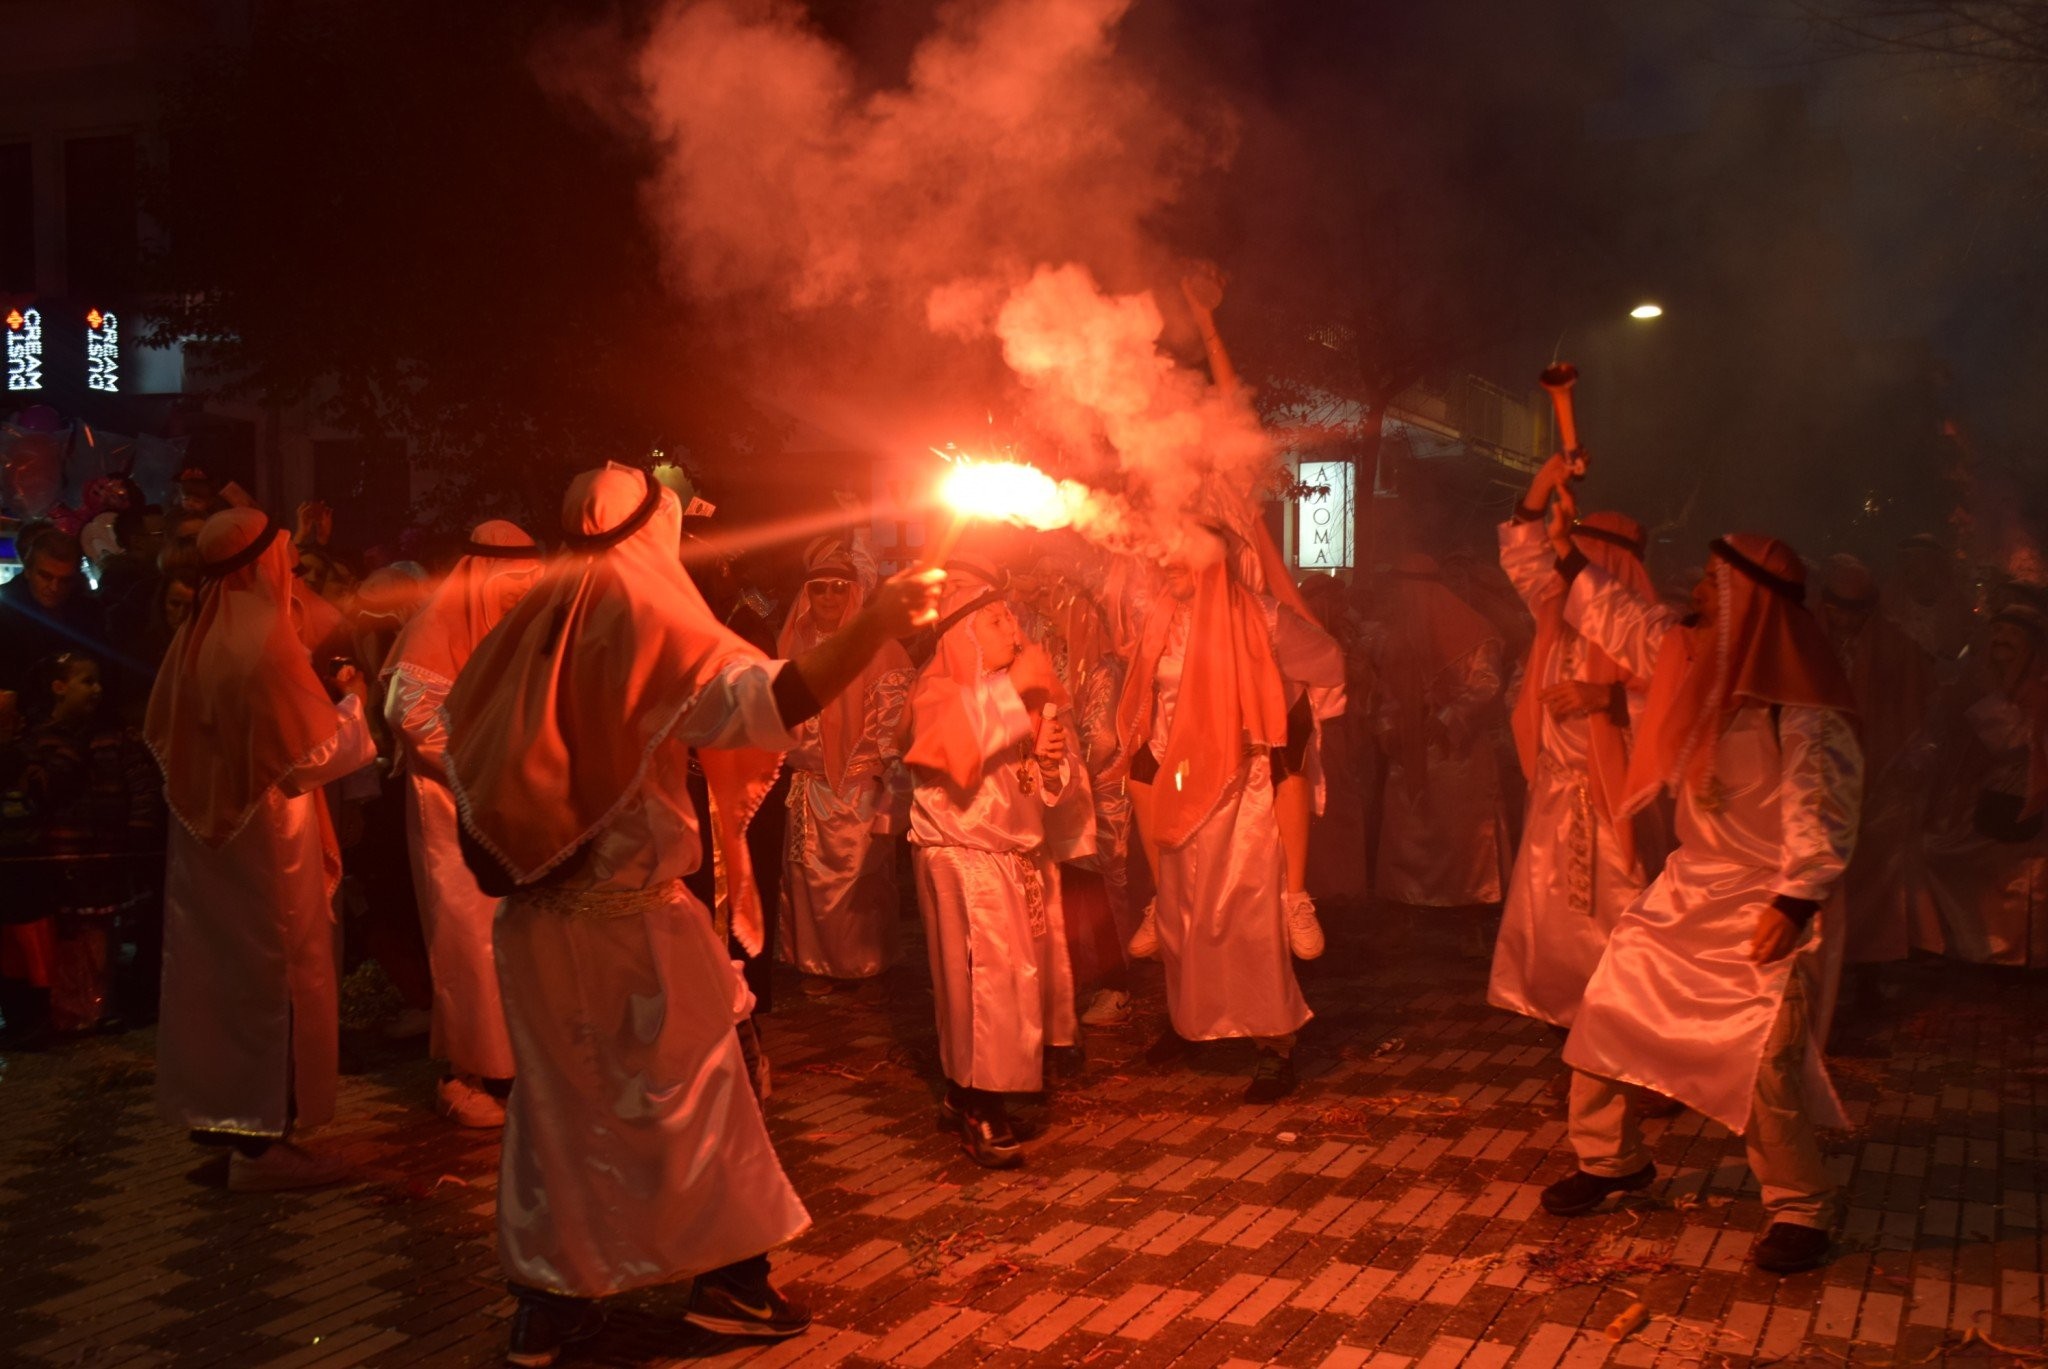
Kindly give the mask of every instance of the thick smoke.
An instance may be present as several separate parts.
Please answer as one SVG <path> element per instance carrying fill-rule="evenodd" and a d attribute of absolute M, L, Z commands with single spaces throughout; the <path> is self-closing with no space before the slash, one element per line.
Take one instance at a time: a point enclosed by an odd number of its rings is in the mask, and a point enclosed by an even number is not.
<path fill-rule="evenodd" d="M 865 89 L 854 57 L 817 30 L 800 7 L 777 0 L 692 0 L 666 9 L 637 55 L 641 116 L 662 157 L 649 199 L 670 247 L 676 285 L 698 300 L 718 302 L 756 383 L 818 423 L 903 450 L 976 434 L 952 430 L 963 414 L 1001 413 L 1024 438 L 1025 454 L 1070 475 L 1116 487 L 1158 527 L 1220 486 L 1245 494 L 1273 462 L 1247 401 L 1221 396 L 1161 345 L 1167 325 L 1154 285 L 1179 273 L 1154 227 L 1232 148 L 1229 120 L 1186 109 L 1117 50 L 1117 32 L 1130 0 L 1006 0 L 944 8 L 898 85 Z"/>
<path fill-rule="evenodd" d="M 1073 451 L 1100 434 L 1154 514 L 1155 531 L 1171 536 L 1168 519 L 1211 498 L 1240 498 L 1259 482 L 1274 459 L 1272 449 L 1247 401 L 1215 390 L 1159 348 L 1164 321 L 1151 294 L 1106 297 L 1084 268 L 1041 268 L 1009 294 L 994 322 L 1006 362 L 1036 400 L 1035 409 Z M 1102 528 L 1082 519 L 1083 532 Z"/>

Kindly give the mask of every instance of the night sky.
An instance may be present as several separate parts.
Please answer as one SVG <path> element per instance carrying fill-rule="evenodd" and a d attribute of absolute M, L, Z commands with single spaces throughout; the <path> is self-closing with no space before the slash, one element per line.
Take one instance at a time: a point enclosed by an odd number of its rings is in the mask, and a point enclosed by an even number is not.
<path fill-rule="evenodd" d="M 942 147 L 943 117 L 901 168 L 845 155 L 801 216 L 780 211 L 794 181 L 745 188 L 781 118 L 841 120 L 800 136 L 857 146 L 861 119 L 902 96 L 941 17 L 1016 12 L 1044 22 L 1097 6 L 814 3 L 781 12 L 844 106 L 839 115 L 749 92 L 794 78 L 772 63 L 714 99 L 705 74 L 669 83 L 661 116 L 646 109 L 649 33 L 695 7 L 629 0 L 599 10 L 541 0 L 435 8 L 371 0 L 341 9 L 278 10 L 244 54 L 160 44 L 176 158 L 150 204 L 171 246 L 152 283 L 203 301 L 193 320 L 262 384 L 306 390 L 340 375 L 341 421 L 364 426 L 368 396 L 403 394 L 418 460 L 447 461 L 464 500 L 503 481 L 473 454 L 522 443 L 548 454 L 519 468 L 533 507 L 575 466 L 634 446 L 695 453 L 708 470 L 744 471 L 787 418 L 859 450 L 919 452 L 976 424 L 1026 425 L 1028 401 L 991 342 L 933 331 L 930 288 L 1044 263 L 1081 262 L 1104 289 L 1161 299 L 1166 348 L 1196 369 L 1202 352 L 1177 290 L 1188 262 L 1214 261 L 1231 281 L 1218 321 L 1263 401 L 1322 391 L 1377 409 L 1405 390 L 1469 372 L 1519 391 L 1555 353 L 1578 363 L 1600 498 L 1639 513 L 1680 549 L 1737 526 L 1886 560 L 1897 537 L 1940 526 L 1958 496 L 1939 477 L 1952 421 L 2036 502 L 2044 343 L 2037 323 L 2046 171 L 2036 153 L 2048 103 L 1978 72 L 1837 50 L 1797 0 L 1583 4 L 1554 0 L 1258 5 L 1232 0 L 1132 0 L 1090 56 L 1093 106 L 1045 101 L 1042 120 L 1072 119 L 1081 157 L 1023 163 L 1000 137 Z M 1020 23 L 964 69 L 995 87 L 1047 40 Z M 796 282 L 830 258 L 832 282 L 809 295 Z M 1651 326 L 1625 317 L 1646 298 L 1669 310 Z M 1509 495 L 1496 489 L 1472 509 L 1475 528 Z M 662 141 L 695 128 L 691 157 Z"/>

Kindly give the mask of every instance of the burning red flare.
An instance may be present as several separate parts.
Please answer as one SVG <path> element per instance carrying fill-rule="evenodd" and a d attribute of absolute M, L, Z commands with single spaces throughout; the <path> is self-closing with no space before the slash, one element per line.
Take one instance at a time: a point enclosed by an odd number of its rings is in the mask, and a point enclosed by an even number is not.
<path fill-rule="evenodd" d="M 25 318 L 19 310 L 15 309 L 10 311 L 6 318 L 7 327 L 12 331 L 20 331 L 25 325 Z"/>
<path fill-rule="evenodd" d="M 1015 461 L 978 461 L 964 458 L 956 460 L 941 485 L 941 499 L 958 515 L 994 520 L 1010 520 L 1042 530 L 1066 525 L 1070 514 L 1059 484 L 1033 466 Z"/>
<path fill-rule="evenodd" d="M 951 511 L 946 529 L 927 544 L 922 565 L 942 566 L 972 522 L 977 519 L 1011 522 L 1045 531 L 1071 524 L 1074 505 L 1086 499 L 1087 490 L 1071 481 L 1059 482 L 1029 464 L 1013 461 L 983 461 L 933 447 L 934 454 L 952 464 L 936 491 L 938 503 Z"/>
<path fill-rule="evenodd" d="M 95 308 L 88 313 L 86 320 L 90 328 L 97 329 L 103 325 L 104 319 L 100 311 Z"/>

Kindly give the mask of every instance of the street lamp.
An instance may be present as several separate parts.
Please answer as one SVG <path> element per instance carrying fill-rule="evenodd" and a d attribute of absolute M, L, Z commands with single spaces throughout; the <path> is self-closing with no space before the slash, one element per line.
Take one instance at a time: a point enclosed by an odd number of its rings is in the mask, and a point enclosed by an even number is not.
<path fill-rule="evenodd" d="M 1652 302 L 1645 302 L 1634 307 L 1630 312 L 1630 317 L 1637 320 L 1647 321 L 1661 317 L 1664 311 L 1660 305 Z"/>

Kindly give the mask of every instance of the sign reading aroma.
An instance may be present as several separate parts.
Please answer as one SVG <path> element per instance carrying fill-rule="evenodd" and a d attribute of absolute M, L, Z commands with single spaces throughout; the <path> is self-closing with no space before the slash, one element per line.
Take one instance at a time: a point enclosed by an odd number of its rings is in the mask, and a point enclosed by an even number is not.
<path fill-rule="evenodd" d="M 1300 569 L 1344 570 L 1353 567 L 1354 529 L 1353 467 L 1348 461 L 1329 462 L 1302 462 L 1297 469 L 1297 491 L 1296 564 Z"/>

